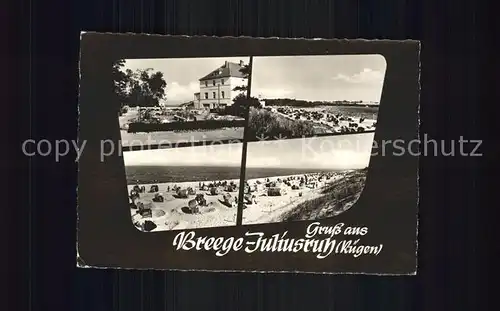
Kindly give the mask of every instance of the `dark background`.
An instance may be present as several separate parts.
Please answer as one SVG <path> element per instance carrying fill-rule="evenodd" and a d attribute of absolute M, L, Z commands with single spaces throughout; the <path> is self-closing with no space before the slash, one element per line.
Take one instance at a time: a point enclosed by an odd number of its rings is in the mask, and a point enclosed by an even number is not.
<path fill-rule="evenodd" d="M 197 1 L 139 2 L 83 1 L 79 3 L 57 0 L 49 2 L 16 2 L 14 14 L 2 14 L 2 23 L 11 24 L 2 51 L 7 50 L 5 67 L 19 83 L 6 83 L 5 111 L 16 110 L 3 119 L 3 125 L 12 125 L 13 130 L 0 132 L 13 147 L 3 152 L 2 171 L 6 172 L 4 198 L 4 208 L 9 211 L 2 223 L 8 243 L 1 260 L 5 275 L 6 310 L 142 310 L 304 310 L 308 308 L 317 310 L 489 310 L 486 286 L 496 271 L 487 269 L 483 230 L 492 235 L 495 228 L 482 223 L 496 202 L 484 209 L 485 198 L 478 195 L 481 190 L 495 192 L 495 182 L 484 184 L 478 176 L 488 168 L 477 158 L 429 157 L 421 160 L 419 268 L 417 277 L 338 276 L 275 274 L 260 275 L 219 273 L 85 270 L 75 268 L 76 165 L 71 156 L 56 164 L 52 158 L 27 159 L 20 154 L 19 140 L 31 137 L 35 139 L 75 139 L 77 126 L 77 66 L 80 30 L 115 32 L 146 32 L 168 34 L 244 35 L 255 36 L 420 39 L 422 43 L 421 131 L 436 139 L 458 139 L 460 135 L 470 139 L 478 138 L 480 121 L 486 127 L 485 118 L 480 118 L 480 107 L 497 103 L 482 91 L 496 91 L 494 70 L 497 60 L 492 58 L 493 35 L 479 30 L 496 30 L 480 1 L 330 1 Z M 487 173 L 496 179 L 495 170 Z"/>

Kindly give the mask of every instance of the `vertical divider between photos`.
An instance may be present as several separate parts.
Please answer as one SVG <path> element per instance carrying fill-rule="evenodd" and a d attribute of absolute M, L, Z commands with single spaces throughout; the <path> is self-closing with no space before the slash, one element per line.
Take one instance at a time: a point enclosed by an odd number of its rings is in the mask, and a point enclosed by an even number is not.
<path fill-rule="evenodd" d="M 241 226 L 243 218 L 244 195 L 246 176 L 246 167 L 247 153 L 248 135 L 249 115 L 250 107 L 249 103 L 251 96 L 251 86 L 253 66 L 253 56 L 250 56 L 249 61 L 248 69 L 246 97 L 247 101 L 244 111 L 244 127 L 242 147 L 242 157 L 240 169 L 240 180 L 239 185 L 237 210 L 236 221 L 236 226 Z"/>

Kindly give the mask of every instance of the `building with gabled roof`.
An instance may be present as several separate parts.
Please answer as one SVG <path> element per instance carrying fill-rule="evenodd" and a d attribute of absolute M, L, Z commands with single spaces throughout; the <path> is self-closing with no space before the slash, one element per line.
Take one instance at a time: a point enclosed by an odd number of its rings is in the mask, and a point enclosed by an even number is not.
<path fill-rule="evenodd" d="M 241 93 L 241 91 L 234 91 L 234 88 L 238 86 L 247 86 L 247 79 L 241 70 L 245 65 L 243 61 L 236 63 L 226 61 L 223 65 L 215 69 L 211 72 L 199 79 L 199 91 L 194 94 L 195 107 L 199 109 L 206 109 L 223 108 L 232 105 L 235 97 Z"/>

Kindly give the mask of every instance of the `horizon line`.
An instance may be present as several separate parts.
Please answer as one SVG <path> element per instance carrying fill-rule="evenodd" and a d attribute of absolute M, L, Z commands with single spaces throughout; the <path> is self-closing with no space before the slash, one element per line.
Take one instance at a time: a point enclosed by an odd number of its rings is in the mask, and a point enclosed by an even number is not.
<path fill-rule="evenodd" d="M 230 167 L 235 168 L 240 168 L 242 165 L 222 165 L 224 164 L 216 165 L 197 165 L 189 164 L 185 165 L 185 164 L 180 165 L 170 164 L 165 165 L 163 164 L 136 164 L 132 165 L 125 165 L 125 168 L 130 167 L 139 167 L 137 166 L 150 167 L 201 167 L 224 168 Z M 268 167 L 262 166 L 248 166 L 248 164 L 246 168 L 269 169 L 291 169 L 302 170 L 306 169 L 323 170 L 343 170 L 364 169 L 369 167 L 357 168 L 335 168 L 313 167 L 306 167 L 302 168 L 292 167 L 283 167 L 275 166 L 271 167 L 267 166 Z"/>
<path fill-rule="evenodd" d="M 362 105 L 365 104 L 379 105 L 381 101 L 376 101 L 355 100 L 339 99 L 331 100 L 316 100 L 300 99 L 285 97 L 266 97 L 268 98 L 263 98 L 260 100 L 281 100 L 279 99 L 286 100 L 303 101 L 308 102 L 314 104 L 319 102 L 320 103 L 325 103 L 338 104 L 334 102 L 345 102 Z M 183 103 L 177 104 L 172 104 L 164 103 L 165 106 L 178 107 L 182 106 L 182 105 L 187 103 L 193 101 L 192 99 Z M 174 100 L 177 101 L 185 101 L 183 100 Z"/>

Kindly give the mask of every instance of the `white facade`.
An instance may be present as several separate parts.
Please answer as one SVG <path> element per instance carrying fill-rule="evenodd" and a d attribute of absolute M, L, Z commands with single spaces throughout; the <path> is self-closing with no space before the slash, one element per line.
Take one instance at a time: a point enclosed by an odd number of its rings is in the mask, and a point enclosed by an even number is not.
<path fill-rule="evenodd" d="M 211 109 L 219 107 L 222 108 L 233 105 L 233 99 L 242 92 L 232 90 L 237 86 L 247 86 L 247 78 L 229 77 L 224 77 L 211 80 L 200 81 L 199 92 L 199 101 L 195 96 L 195 106 L 199 109 Z"/>

